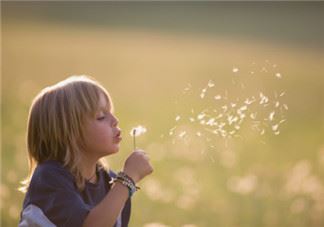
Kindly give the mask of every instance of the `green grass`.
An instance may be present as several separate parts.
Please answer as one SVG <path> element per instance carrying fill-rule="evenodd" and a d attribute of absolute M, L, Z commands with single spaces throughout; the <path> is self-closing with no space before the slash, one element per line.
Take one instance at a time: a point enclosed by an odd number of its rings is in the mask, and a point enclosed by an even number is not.
<path fill-rule="evenodd" d="M 61 26 L 53 23 L 17 23 L 12 22 L 4 24 L 3 35 L 2 117 L 1 186 L 0 195 L 1 203 L 1 226 L 17 226 L 23 195 L 16 190 L 20 181 L 27 173 L 27 160 L 24 137 L 29 105 L 32 99 L 42 87 L 54 83 L 72 74 L 89 74 L 102 82 L 112 95 L 120 125 L 124 132 L 124 140 L 119 154 L 108 158 L 111 167 L 118 170 L 122 167 L 123 161 L 132 150 L 132 142 L 128 132 L 134 125 L 143 124 L 148 128 L 147 134 L 139 138 L 138 144 L 150 153 L 155 171 L 151 178 L 158 182 L 160 194 L 168 192 L 171 196 L 169 201 L 164 201 L 151 195 L 144 189 L 136 194 L 134 198 L 131 226 L 143 226 L 148 223 L 155 222 L 175 227 L 190 224 L 201 227 L 208 226 L 247 226 L 275 226 L 286 227 L 323 226 L 324 163 L 323 159 L 324 107 L 322 100 L 324 83 L 323 56 L 322 50 L 291 48 L 282 44 L 262 42 L 251 39 L 219 38 L 208 35 L 193 35 L 153 30 L 111 29 Z M 287 120 L 278 136 L 268 134 L 261 136 L 248 130 L 242 132 L 245 136 L 245 140 L 232 140 L 229 148 L 225 148 L 223 139 L 219 137 L 212 137 L 212 142 L 218 146 L 216 150 L 207 149 L 205 155 L 199 154 L 204 146 L 192 139 L 187 146 L 181 142 L 171 143 L 172 137 L 167 136 L 169 129 L 174 126 L 175 115 L 189 113 L 191 108 L 201 108 L 212 103 L 203 102 L 198 96 L 181 96 L 181 91 L 190 82 L 197 95 L 210 79 L 214 80 L 219 89 L 226 89 L 230 84 L 231 71 L 233 66 L 239 67 L 243 80 L 247 80 L 243 74 L 251 69 L 251 62 L 256 62 L 260 68 L 265 65 L 267 60 L 278 65 L 278 69 L 283 75 L 283 80 L 270 80 L 271 73 L 264 75 L 258 71 L 256 78 L 249 80 L 250 92 L 260 90 L 286 90 L 285 102 L 289 105 Z M 316 179 L 320 187 L 314 193 L 300 191 L 295 194 L 285 190 L 288 173 L 300 160 L 308 160 L 312 167 L 311 173 L 306 177 Z M 257 185 L 250 193 L 242 194 L 229 190 L 228 181 L 234 177 L 243 177 L 250 174 L 257 176 Z M 183 172 L 193 176 L 192 182 L 188 186 L 176 177 Z M 296 213 L 292 213 L 292 205 L 296 198 L 302 199 L 302 208 Z M 236 158 L 231 166 L 226 165 L 224 159 L 230 150 Z M 231 95 L 239 97 L 243 95 L 239 90 L 231 89 Z M 191 187 L 197 187 L 198 195 L 186 190 Z M 151 184 L 149 177 L 140 184 L 145 186 Z M 182 102 L 177 105 L 173 104 L 176 99 Z M 180 197 L 187 194 L 187 198 L 182 201 Z M 212 162 L 209 156 L 213 156 L 216 162 Z"/>

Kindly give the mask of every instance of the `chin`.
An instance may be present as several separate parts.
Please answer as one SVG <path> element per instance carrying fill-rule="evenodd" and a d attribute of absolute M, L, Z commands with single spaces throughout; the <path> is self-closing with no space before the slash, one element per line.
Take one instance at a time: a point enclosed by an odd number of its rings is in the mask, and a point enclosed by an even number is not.
<path fill-rule="evenodd" d="M 109 153 L 112 154 L 118 153 L 119 152 L 120 146 L 119 144 L 116 144 L 110 151 Z"/>

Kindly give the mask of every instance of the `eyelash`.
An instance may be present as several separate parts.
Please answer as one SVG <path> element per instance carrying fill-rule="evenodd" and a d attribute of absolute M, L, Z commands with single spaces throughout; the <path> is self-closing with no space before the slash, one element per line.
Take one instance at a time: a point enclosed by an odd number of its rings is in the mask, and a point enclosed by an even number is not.
<path fill-rule="evenodd" d="M 105 119 L 105 116 L 104 116 L 97 118 L 97 120 L 101 121 Z"/>

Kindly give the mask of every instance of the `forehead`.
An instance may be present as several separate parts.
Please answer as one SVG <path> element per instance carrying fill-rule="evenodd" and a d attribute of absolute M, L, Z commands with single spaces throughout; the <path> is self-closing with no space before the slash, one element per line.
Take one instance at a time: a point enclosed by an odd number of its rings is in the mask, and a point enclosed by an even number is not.
<path fill-rule="evenodd" d="M 107 96 L 102 93 L 100 93 L 98 103 L 98 110 L 101 111 L 112 111 L 111 103 L 110 102 Z"/>

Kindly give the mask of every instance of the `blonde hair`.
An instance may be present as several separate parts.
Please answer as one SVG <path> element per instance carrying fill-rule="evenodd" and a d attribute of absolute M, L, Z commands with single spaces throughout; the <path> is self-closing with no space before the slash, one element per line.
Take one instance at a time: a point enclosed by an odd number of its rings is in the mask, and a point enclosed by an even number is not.
<path fill-rule="evenodd" d="M 30 108 L 27 127 L 27 145 L 29 164 L 29 176 L 22 182 L 24 186 L 19 189 L 25 193 L 29 186 L 30 180 L 37 165 L 47 160 L 56 160 L 63 164 L 72 174 L 75 178 L 77 188 L 81 191 L 84 187 L 86 179 L 81 174 L 80 163 L 84 149 L 84 142 L 83 128 L 85 117 L 89 116 L 93 117 L 98 108 L 100 94 L 104 95 L 110 108 L 113 109 L 111 98 L 105 88 L 92 78 L 83 75 L 81 76 L 72 76 L 52 86 L 47 87 L 40 92 L 34 99 Z M 98 164 L 102 167 L 106 166 L 101 159 Z"/>

